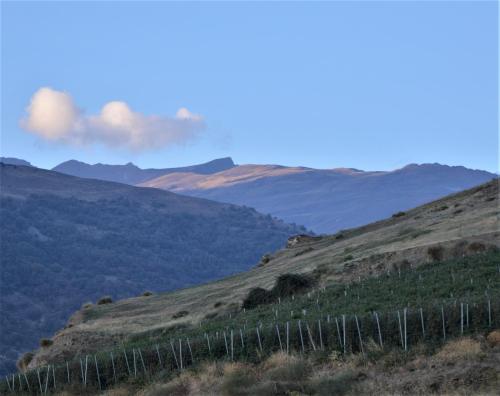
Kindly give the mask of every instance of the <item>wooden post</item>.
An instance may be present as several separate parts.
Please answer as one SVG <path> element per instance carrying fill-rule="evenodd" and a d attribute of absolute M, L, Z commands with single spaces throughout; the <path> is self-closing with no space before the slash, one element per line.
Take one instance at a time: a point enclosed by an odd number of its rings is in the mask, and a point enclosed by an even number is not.
<path fill-rule="evenodd" d="M 190 354 L 191 360 L 191 364 L 193 364 L 194 363 L 194 359 L 191 346 L 190 343 L 189 338 L 186 338 L 187 343 Z"/>
<path fill-rule="evenodd" d="M 141 360 L 142 366 L 145 374 L 148 374 L 145 365 L 142 355 L 141 349 L 139 347 L 138 349 L 138 353 Z"/>
<path fill-rule="evenodd" d="M 287 320 L 286 325 L 286 353 L 289 354 L 289 323 Z"/>
<path fill-rule="evenodd" d="M 407 308 L 404 308 L 403 312 L 404 322 L 404 348 L 406 352 L 407 350 Z"/>
<path fill-rule="evenodd" d="M 320 342 L 320 349 L 323 350 L 324 348 L 323 340 L 322 335 L 321 321 L 319 318 L 318 323 L 318 327 Z"/>
<path fill-rule="evenodd" d="M 38 381 L 40 389 L 40 393 L 43 394 L 42 384 L 41 381 L 39 369 L 37 367 L 37 373 Z"/>
<path fill-rule="evenodd" d="M 44 392 L 46 395 L 48 388 L 49 377 L 50 369 L 50 365 L 48 365 L 47 368 L 47 373 L 46 377 L 45 388 Z"/>
<path fill-rule="evenodd" d="M 13 392 L 14 391 L 11 386 L 10 381 L 7 375 L 6 374 L 5 378 L 10 392 Z"/>
<path fill-rule="evenodd" d="M 378 332 L 379 340 L 380 347 L 383 348 L 383 344 L 381 331 L 379 319 L 377 312 L 374 312 L 374 315 L 376 320 Z"/>
<path fill-rule="evenodd" d="M 425 340 L 425 329 L 423 313 L 423 309 L 421 307 L 420 309 L 420 315 L 421 321 L 422 335 Z"/>
<path fill-rule="evenodd" d="M 52 365 L 53 382 L 54 391 L 56 388 L 56 382 L 55 369 L 55 365 Z"/>
<path fill-rule="evenodd" d="M 337 332 L 340 348 L 342 351 L 342 339 L 340 331 L 340 328 L 337 317 L 335 317 L 335 320 Z"/>
<path fill-rule="evenodd" d="M 179 341 L 179 352 L 180 368 L 182 372 L 183 369 L 183 364 L 182 347 L 182 343 L 180 338 Z"/>
<path fill-rule="evenodd" d="M 279 328 L 278 324 L 276 324 L 276 330 L 277 334 L 280 347 L 281 352 L 283 352 L 283 348 L 281 340 Z"/>
<path fill-rule="evenodd" d="M 355 315 L 355 320 L 358 332 L 359 339 L 361 352 L 362 352 L 363 356 L 365 355 L 363 345 L 362 339 L 361 332 L 359 324 L 357 315 Z"/>
<path fill-rule="evenodd" d="M 116 372 L 114 360 L 113 352 L 110 352 L 111 362 L 112 362 L 113 378 L 115 385 L 116 383 Z"/>
<path fill-rule="evenodd" d="M 29 393 L 30 391 L 30 385 L 27 377 L 26 372 L 23 372 L 23 376 L 25 380 L 27 387 Z"/>
<path fill-rule="evenodd" d="M 223 333 L 225 345 L 226 351 L 226 355 L 229 356 L 229 350 L 226 334 L 225 330 Z"/>
<path fill-rule="evenodd" d="M 491 307 L 491 302 L 489 298 L 488 301 L 488 324 L 490 328 L 492 326 L 492 322 Z"/>
<path fill-rule="evenodd" d="M 156 344 L 156 350 L 159 363 L 159 366 L 162 367 L 162 362 L 160 353 L 159 349 L 159 345 L 157 344 Z"/>
<path fill-rule="evenodd" d="M 207 343 L 209 354 L 211 354 L 211 348 L 210 343 L 209 336 L 206 332 L 205 334 L 207 341 Z"/>
<path fill-rule="evenodd" d="M 85 358 L 85 376 L 84 385 L 86 388 L 87 383 L 87 379 L 88 365 L 88 355 L 86 355 Z"/>
<path fill-rule="evenodd" d="M 443 339 L 445 342 L 446 338 L 446 334 L 445 323 L 444 306 L 441 307 L 442 319 L 442 323 L 443 335 Z"/>
<path fill-rule="evenodd" d="M 98 364 L 96 357 L 96 355 L 94 355 L 94 359 L 96 367 L 96 370 L 97 378 L 99 386 L 99 390 L 102 390 L 102 387 L 100 379 L 100 375 L 99 371 Z"/>
<path fill-rule="evenodd" d="M 231 354 L 231 361 L 235 360 L 234 359 L 234 344 L 233 329 L 231 329 L 230 334 L 230 338 Z"/>
<path fill-rule="evenodd" d="M 131 375 L 131 371 L 128 359 L 127 354 L 125 349 L 123 349 L 123 351 L 124 355 L 127 368 L 128 373 L 129 377 Z"/>
<path fill-rule="evenodd" d="M 259 348 L 262 353 L 263 348 L 262 350 L 262 346 L 259 330 L 257 326 L 256 331 L 258 339 L 259 347 Z"/>
<path fill-rule="evenodd" d="M 342 315 L 342 319 L 343 333 L 343 346 L 344 354 L 346 354 L 346 324 L 345 315 Z"/>
<path fill-rule="evenodd" d="M 302 321 L 298 320 L 298 324 L 300 339 L 301 341 L 302 351 L 304 354 L 305 350 L 304 344 L 302 331 L 301 326 L 301 322 Z"/>
<path fill-rule="evenodd" d="M 245 347 L 243 333 L 242 329 L 240 328 L 239 330 L 241 343 L 242 351 Z"/>
<path fill-rule="evenodd" d="M 404 344 L 403 333 L 402 327 L 401 318 L 399 310 L 397 312 L 399 326 L 400 338 L 401 343 L 402 347 L 403 348 L 404 348 Z"/>
<path fill-rule="evenodd" d="M 67 382 L 69 385 L 70 381 L 70 375 L 69 364 L 66 360 L 66 364 L 67 378 Z"/>
<path fill-rule="evenodd" d="M 177 368 L 178 369 L 180 369 L 180 367 L 176 354 L 174 346 L 172 341 L 170 341 L 171 348 L 174 358 Z"/>
<path fill-rule="evenodd" d="M 84 382 L 84 378 L 83 363 L 81 357 L 80 359 L 80 365 L 81 373 L 82 385 Z"/>
<path fill-rule="evenodd" d="M 461 334 L 463 337 L 464 329 L 464 305 L 462 302 L 460 305 L 460 311 L 461 323 L 460 321 L 461 329 Z"/>
<path fill-rule="evenodd" d="M 26 372 L 23 372 L 23 374 L 25 381 L 27 385 L 28 391 L 28 392 L 32 391 L 30 389 L 30 384 L 27 377 Z"/>
<path fill-rule="evenodd" d="M 134 377 L 137 377 L 137 368 L 136 355 L 134 347 L 133 349 L 133 359 L 134 373 Z"/>

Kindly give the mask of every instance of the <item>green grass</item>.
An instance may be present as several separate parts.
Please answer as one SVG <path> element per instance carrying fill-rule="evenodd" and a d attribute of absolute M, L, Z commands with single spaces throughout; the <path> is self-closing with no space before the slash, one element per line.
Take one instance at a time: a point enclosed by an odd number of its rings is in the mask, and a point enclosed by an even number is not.
<path fill-rule="evenodd" d="M 490 252 L 488 253 L 442 262 L 427 263 L 414 269 L 396 271 L 376 277 L 365 278 L 349 284 L 332 284 L 323 289 L 281 300 L 281 304 L 263 305 L 254 309 L 233 313 L 203 321 L 199 325 L 181 329 L 166 328 L 134 335 L 124 346 L 129 347 L 139 347 L 180 337 L 195 337 L 229 328 L 255 327 L 258 323 L 283 322 L 295 319 L 315 319 L 328 315 L 355 314 L 360 315 L 374 311 L 381 312 L 395 311 L 404 307 L 417 308 L 459 302 L 484 302 L 487 295 L 493 300 L 500 298 L 500 252 Z"/>

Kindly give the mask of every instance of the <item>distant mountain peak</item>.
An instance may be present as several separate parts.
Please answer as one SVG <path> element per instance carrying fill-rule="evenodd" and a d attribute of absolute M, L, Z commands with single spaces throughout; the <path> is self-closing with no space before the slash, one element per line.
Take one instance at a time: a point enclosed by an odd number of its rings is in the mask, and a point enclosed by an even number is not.
<path fill-rule="evenodd" d="M 0 162 L 6 164 L 11 165 L 24 166 L 28 166 L 32 167 L 33 165 L 29 162 L 22 159 L 17 158 L 13 157 L 0 157 Z"/>

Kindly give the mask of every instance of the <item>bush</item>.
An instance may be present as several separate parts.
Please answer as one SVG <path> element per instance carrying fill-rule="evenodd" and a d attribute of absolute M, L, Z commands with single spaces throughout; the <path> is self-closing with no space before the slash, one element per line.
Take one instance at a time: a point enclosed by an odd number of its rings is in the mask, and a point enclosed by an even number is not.
<path fill-rule="evenodd" d="M 24 372 L 26 371 L 29 364 L 32 360 L 34 356 L 34 353 L 30 352 L 26 352 L 20 357 L 16 363 L 16 367 L 17 367 L 19 371 Z"/>
<path fill-rule="evenodd" d="M 444 249 L 442 246 L 438 245 L 437 246 L 433 246 L 428 248 L 427 253 L 430 258 L 434 261 L 442 261 L 444 256 Z"/>
<path fill-rule="evenodd" d="M 174 319 L 176 319 L 184 317 L 188 315 L 189 313 L 189 312 L 185 310 L 181 310 L 183 311 L 180 311 L 176 313 L 171 317 Z"/>
<path fill-rule="evenodd" d="M 248 389 L 257 382 L 255 377 L 251 370 L 246 366 L 242 364 L 234 363 L 233 364 L 226 366 L 222 384 L 221 385 L 221 390 L 223 395 L 233 396 L 242 395 L 248 395 Z"/>
<path fill-rule="evenodd" d="M 308 384 L 307 389 L 310 392 L 315 395 L 322 395 L 326 396 L 335 395 L 343 395 L 349 392 L 355 383 L 356 381 L 356 374 L 351 371 L 346 371 L 333 375 L 335 376 L 325 376 L 319 377 L 313 380 Z"/>
<path fill-rule="evenodd" d="M 260 305 L 270 303 L 274 300 L 272 292 L 269 291 L 262 288 L 252 288 L 249 292 L 246 298 L 244 299 L 242 307 L 246 309 L 251 309 L 255 308 Z"/>
<path fill-rule="evenodd" d="M 314 280 L 310 277 L 305 275 L 297 274 L 283 274 L 278 277 L 276 281 L 275 285 L 271 291 L 272 295 L 277 299 L 279 297 L 283 298 L 287 297 L 303 292 L 308 289 L 314 286 Z"/>
<path fill-rule="evenodd" d="M 147 291 L 143 292 L 142 296 L 146 297 L 154 295 L 152 294 L 154 293 L 150 291 Z"/>
<path fill-rule="evenodd" d="M 393 218 L 396 218 L 401 217 L 407 214 L 405 213 L 407 212 L 401 211 L 398 212 L 392 215 Z"/>
<path fill-rule="evenodd" d="M 353 259 L 354 258 L 353 255 L 348 255 L 344 257 L 344 261 L 349 261 Z"/>
<path fill-rule="evenodd" d="M 109 304 L 113 302 L 112 297 L 108 296 L 103 296 L 105 297 L 102 297 L 98 300 L 97 305 L 100 305 Z"/>
<path fill-rule="evenodd" d="M 47 347 L 52 345 L 53 344 L 53 340 L 45 338 L 42 338 L 40 341 L 40 346 L 43 347 Z"/>

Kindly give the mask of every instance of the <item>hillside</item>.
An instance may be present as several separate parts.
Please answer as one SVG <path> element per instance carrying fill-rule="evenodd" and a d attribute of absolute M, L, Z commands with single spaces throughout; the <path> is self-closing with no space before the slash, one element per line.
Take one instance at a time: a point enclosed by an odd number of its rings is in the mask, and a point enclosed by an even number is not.
<path fill-rule="evenodd" d="M 165 344 L 170 337 L 191 336 L 205 332 L 251 325 L 276 317 L 283 323 L 294 313 L 300 318 L 303 309 L 314 311 L 321 306 L 331 307 L 326 312 L 361 314 L 376 309 L 384 310 L 425 305 L 432 309 L 433 304 L 453 303 L 459 297 L 471 302 L 484 300 L 486 294 L 496 296 L 493 303 L 497 304 L 500 290 L 497 275 L 498 253 L 487 253 L 500 245 L 498 180 L 483 185 L 395 215 L 385 220 L 329 236 L 291 238 L 286 248 L 271 255 L 252 270 L 211 283 L 168 293 L 159 294 L 146 298 L 133 298 L 102 306 L 87 307 L 73 315 L 68 325 L 53 337 L 53 344 L 38 351 L 30 366 L 42 365 L 47 362 L 56 362 L 91 353 L 122 343 L 145 346 L 161 339 Z M 283 309 L 276 304 L 246 313 L 241 310 L 241 305 L 251 289 L 258 287 L 269 289 L 274 285 L 277 277 L 286 273 L 309 274 L 316 279 L 320 288 L 327 285 L 324 294 L 315 292 L 315 297 L 306 296 L 292 300 L 282 301 Z M 273 313 L 278 307 L 281 314 Z"/>
<path fill-rule="evenodd" d="M 146 290 L 161 291 L 176 289 L 205 282 L 248 269 L 265 253 L 283 246 L 288 236 L 305 231 L 260 214 L 253 209 L 188 197 L 156 189 L 135 187 L 123 184 L 79 178 L 37 168 L 1 164 L 0 169 L 1 202 L 0 211 L 1 287 L 0 291 L 1 311 L 0 372 L 11 371 L 19 354 L 36 346 L 40 338 L 48 336 L 63 325 L 70 314 L 87 301 L 95 301 L 103 295 L 110 295 L 114 298 L 137 296 Z"/>
<path fill-rule="evenodd" d="M 203 175 L 211 174 L 230 169 L 235 166 L 231 158 L 221 158 L 202 164 L 184 167 L 156 169 L 142 169 L 131 163 L 123 165 L 111 165 L 98 163 L 93 165 L 74 160 L 69 160 L 58 165 L 51 170 L 78 177 L 104 180 L 135 185 L 166 174 L 185 172 Z"/>
<path fill-rule="evenodd" d="M 301 224 L 318 233 L 333 233 L 339 230 L 358 226 L 382 219 L 398 211 L 407 210 L 455 192 L 460 191 L 491 180 L 495 175 L 487 172 L 467 169 L 463 167 L 453 167 L 437 164 L 425 164 L 423 165 L 410 165 L 391 172 L 365 172 L 353 169 L 342 169 L 322 170 L 299 167 L 288 167 L 269 165 L 243 165 L 210 175 L 183 173 L 164 175 L 143 183 L 144 186 L 159 188 L 188 195 L 253 207 L 263 213 L 269 213 L 290 222 Z"/>

